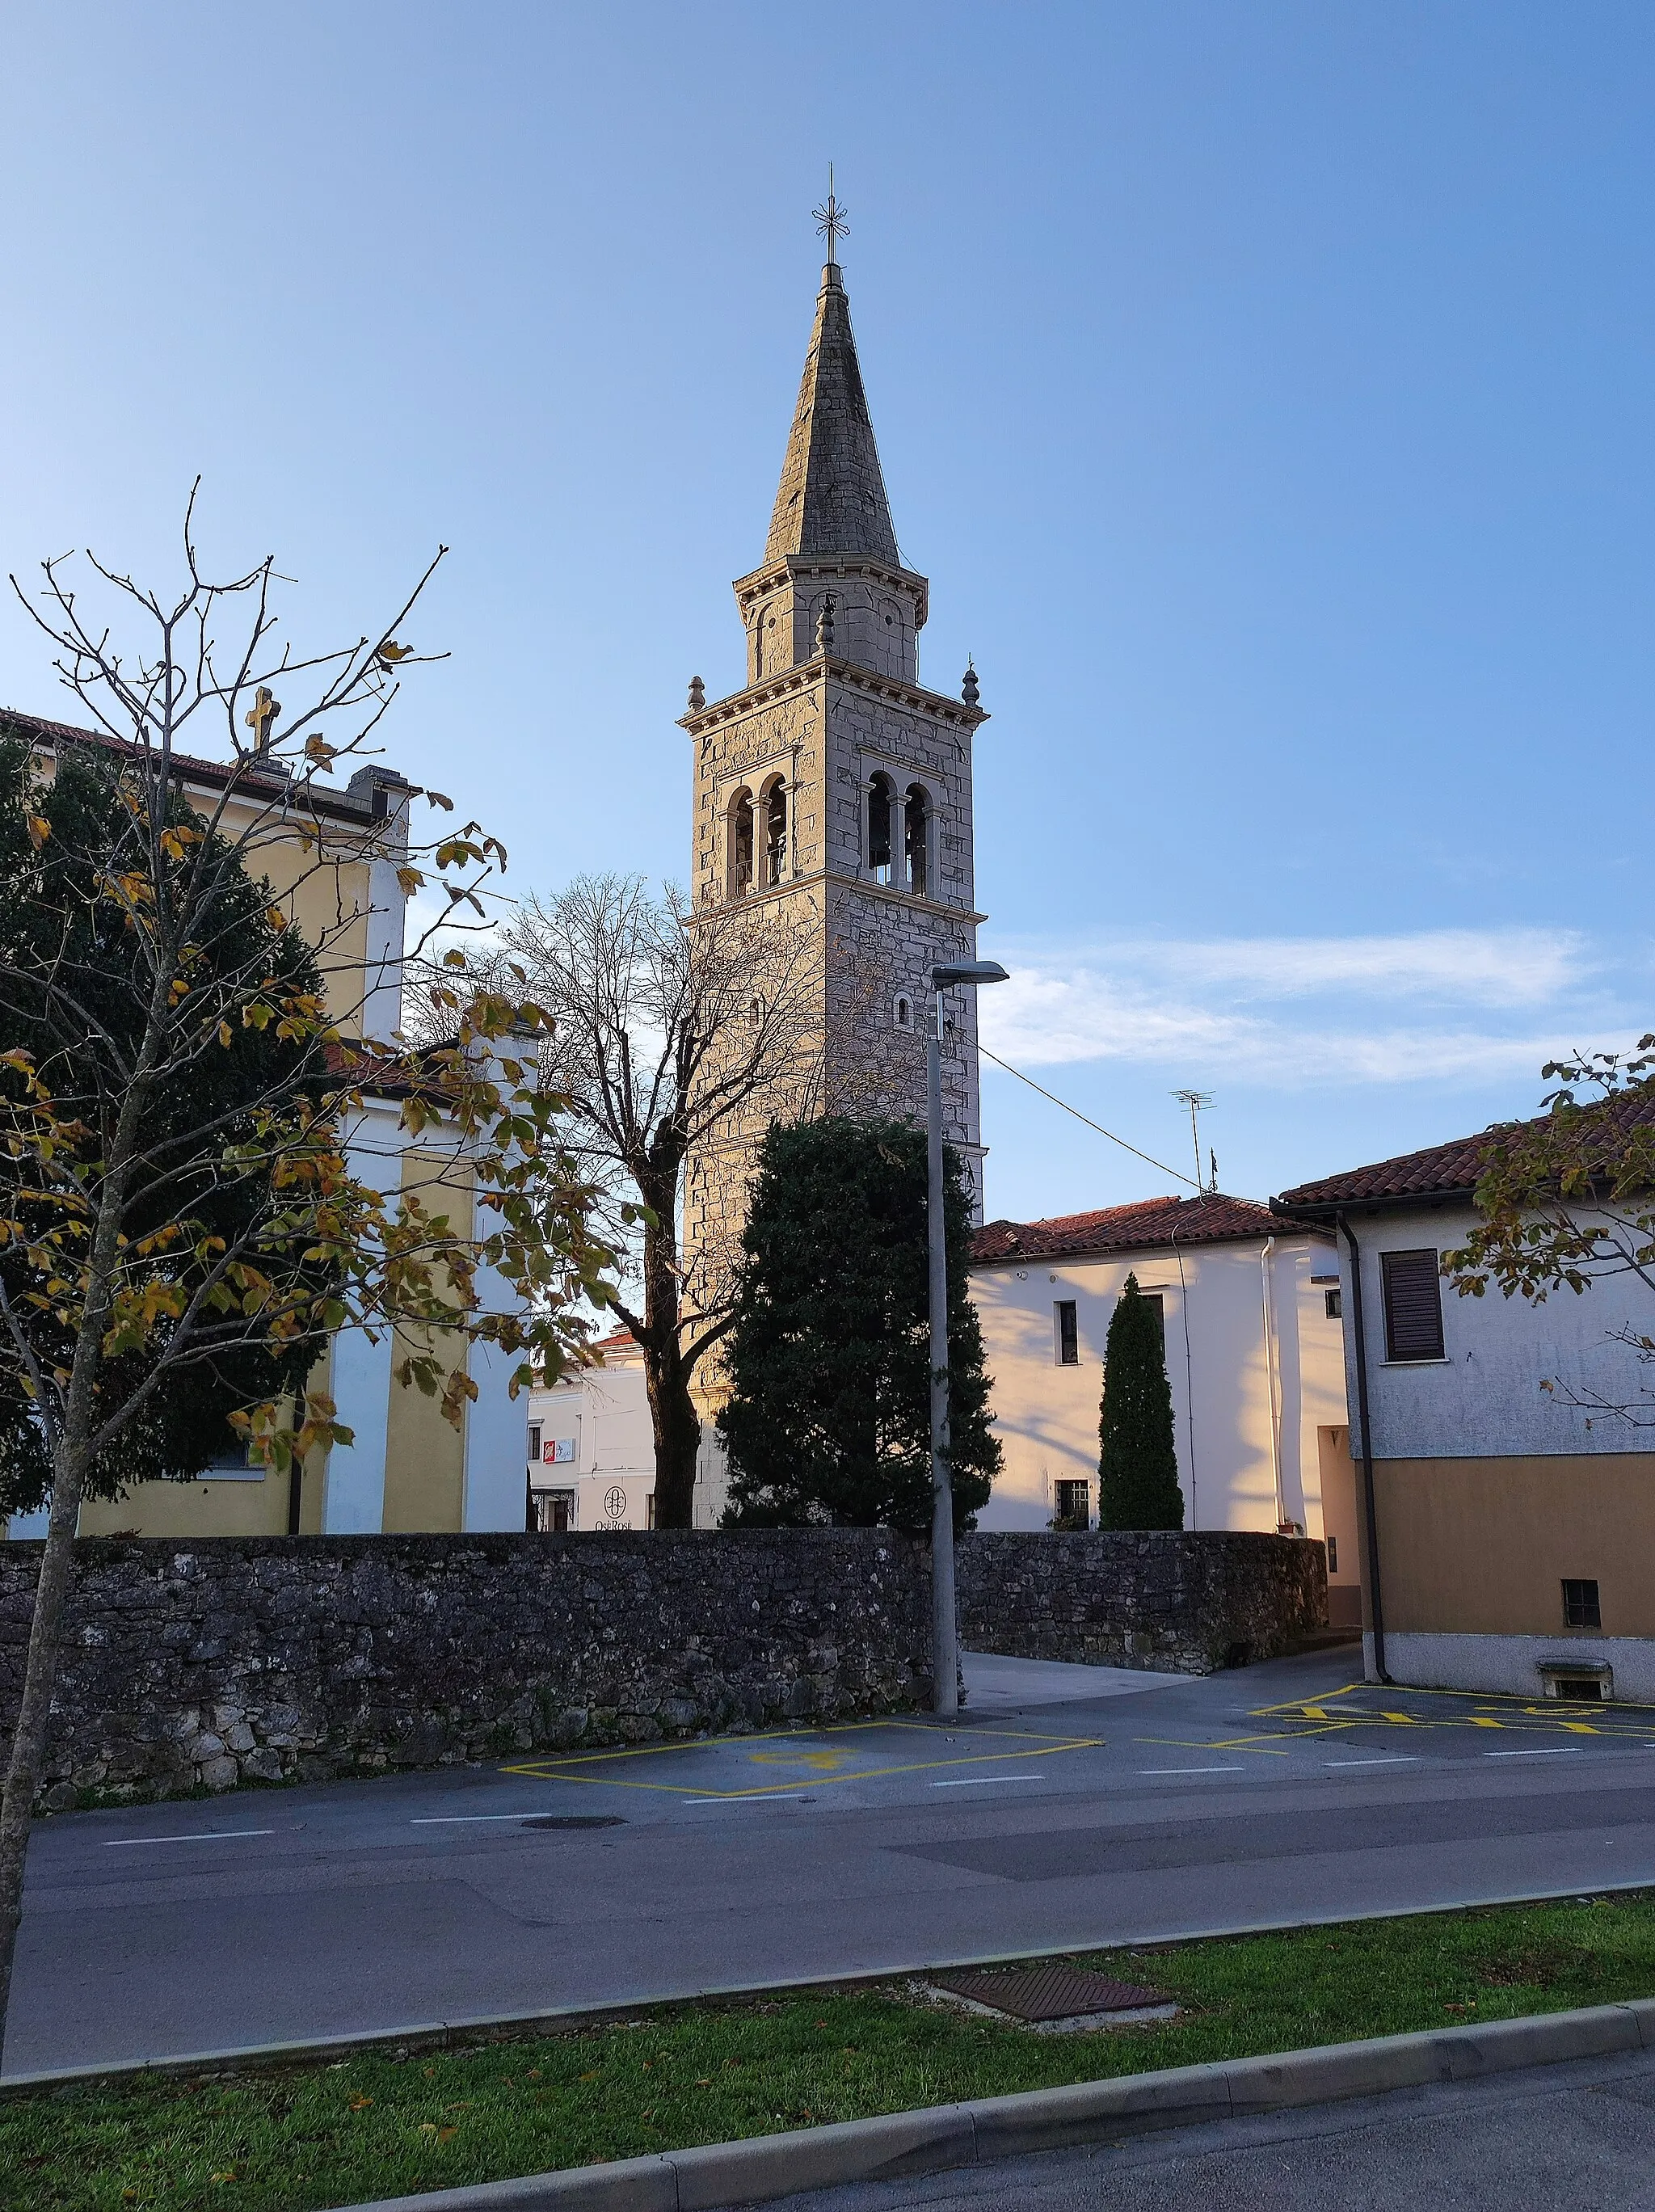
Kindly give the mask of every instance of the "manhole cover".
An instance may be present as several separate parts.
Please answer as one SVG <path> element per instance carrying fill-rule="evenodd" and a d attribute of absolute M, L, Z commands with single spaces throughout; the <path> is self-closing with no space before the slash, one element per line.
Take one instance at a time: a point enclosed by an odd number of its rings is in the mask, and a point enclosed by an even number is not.
<path fill-rule="evenodd" d="M 1093 2014 L 1165 2006 L 1174 2002 L 1166 1991 L 1127 1984 L 1062 1964 L 1014 1971 L 988 1970 L 929 1977 L 936 1988 L 1029 2022 L 1044 2022 Z"/>
<path fill-rule="evenodd" d="M 525 1818 L 522 1824 L 524 1828 L 567 1830 L 602 1829 L 626 1824 L 623 1816 L 610 1814 L 552 1815 Z"/>

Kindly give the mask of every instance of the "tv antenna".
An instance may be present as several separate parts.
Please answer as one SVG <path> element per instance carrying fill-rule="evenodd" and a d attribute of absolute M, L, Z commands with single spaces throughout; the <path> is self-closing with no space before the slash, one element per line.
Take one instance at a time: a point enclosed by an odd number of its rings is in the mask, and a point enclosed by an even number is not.
<path fill-rule="evenodd" d="M 1205 1191 L 1209 1187 L 1203 1174 L 1198 1123 L 1198 1112 L 1211 1108 L 1214 1103 L 1212 1094 L 1193 1089 L 1177 1089 L 1171 1095 L 1189 1108 L 1191 1127 L 1191 1133 L 1197 1172 L 1196 1183 L 1198 1191 Z M 1215 1162 L 1212 1188 L 1215 1188 Z"/>

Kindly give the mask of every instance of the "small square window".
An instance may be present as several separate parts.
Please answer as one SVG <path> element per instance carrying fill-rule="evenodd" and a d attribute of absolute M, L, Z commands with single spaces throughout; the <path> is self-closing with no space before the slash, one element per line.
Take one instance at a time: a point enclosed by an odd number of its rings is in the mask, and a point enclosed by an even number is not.
<path fill-rule="evenodd" d="M 1052 1526 L 1056 1532 L 1086 1532 L 1090 1527 L 1090 1503 L 1089 1483 L 1083 1480 L 1063 1479 L 1054 1482 L 1054 1509 Z"/>
<path fill-rule="evenodd" d="M 1602 1625 L 1598 1582 L 1595 1579 L 1565 1579 L 1561 1583 L 1565 1625 L 1573 1628 L 1599 1629 Z"/>
<path fill-rule="evenodd" d="M 1325 1318 L 1338 1319 L 1342 1317 L 1342 1291 L 1338 1288 L 1332 1288 L 1325 1291 Z"/>
<path fill-rule="evenodd" d="M 1057 1364 L 1072 1365 L 1079 1364 L 1076 1301 L 1059 1301 L 1054 1303 Z"/>

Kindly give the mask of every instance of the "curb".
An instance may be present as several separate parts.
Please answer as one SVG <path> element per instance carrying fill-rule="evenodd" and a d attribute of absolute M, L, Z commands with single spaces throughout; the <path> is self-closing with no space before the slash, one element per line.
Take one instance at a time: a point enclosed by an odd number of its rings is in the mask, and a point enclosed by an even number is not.
<path fill-rule="evenodd" d="M 336 2059 L 379 2051 L 462 2049 L 531 2034 L 572 2034 L 648 2012 L 666 2013 L 708 2002 L 870 1986 L 892 1980 L 1074 1955 L 1077 1953 L 1229 1939 L 1305 1928 L 1408 1918 L 1576 1899 L 1640 1895 L 1655 1883 L 1622 1883 L 1589 1889 L 1578 1883 L 1537 1892 L 1533 1889 L 1361 1913 L 1315 1913 L 1171 1931 L 1155 1928 L 1034 1950 L 1021 1948 L 771 1980 L 723 1984 L 601 2003 L 412 2023 L 400 2027 L 9 2074 L 0 2075 L 0 2101 L 52 2089 L 121 2084 L 138 2079 L 163 2080 Z"/>
<path fill-rule="evenodd" d="M 349 2208 L 347 2212 L 703 2212 L 771 2201 L 810 2189 L 917 2176 L 1149 2131 L 1185 2127 L 1524 2069 L 1655 2047 L 1655 1999 L 1162 2071 L 912 2112 L 490 2184 L 427 2192 Z"/>

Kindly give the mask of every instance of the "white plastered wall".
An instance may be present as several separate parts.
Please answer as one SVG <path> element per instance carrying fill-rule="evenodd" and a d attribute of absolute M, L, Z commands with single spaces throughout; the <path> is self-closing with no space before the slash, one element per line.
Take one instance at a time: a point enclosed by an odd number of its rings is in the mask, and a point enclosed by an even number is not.
<path fill-rule="evenodd" d="M 978 1517 L 982 1528 L 1045 1528 L 1052 1518 L 1056 1480 L 1086 1480 L 1095 1519 L 1102 1364 L 1108 1323 L 1129 1273 L 1161 1298 L 1179 1467 L 1188 1527 L 1272 1531 L 1282 1519 L 1323 1535 L 1317 1428 L 1345 1421 L 1342 1323 L 1326 1315 L 1325 1286 L 1312 1285 L 1312 1274 L 1333 1273 L 1330 1249 L 1319 1240 L 1289 1232 L 1267 1254 L 1264 1238 L 1119 1255 L 993 1264 L 973 1269 L 970 1290 L 982 1324 L 995 1424 L 1005 1458 L 991 1499 Z M 1067 1368 L 1058 1364 L 1055 1304 L 1072 1298 L 1076 1307 L 1080 1361 Z M 1265 1269 L 1267 1266 L 1272 1322 L 1266 1356 Z"/>

